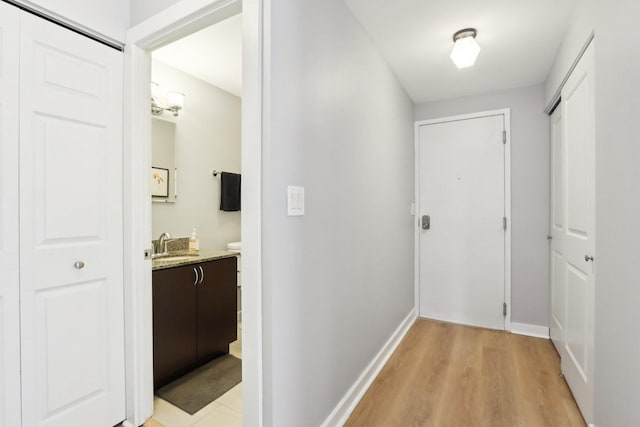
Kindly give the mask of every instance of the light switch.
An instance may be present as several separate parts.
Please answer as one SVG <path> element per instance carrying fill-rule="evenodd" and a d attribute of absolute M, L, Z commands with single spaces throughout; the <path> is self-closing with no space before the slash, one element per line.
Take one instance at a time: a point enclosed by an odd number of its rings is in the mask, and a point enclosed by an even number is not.
<path fill-rule="evenodd" d="M 287 186 L 287 208 L 288 216 L 304 216 L 304 188 L 295 186 Z"/>

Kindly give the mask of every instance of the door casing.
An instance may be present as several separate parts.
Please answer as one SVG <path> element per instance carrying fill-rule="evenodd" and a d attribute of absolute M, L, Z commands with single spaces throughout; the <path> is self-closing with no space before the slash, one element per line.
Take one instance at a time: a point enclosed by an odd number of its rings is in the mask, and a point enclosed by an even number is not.
<path fill-rule="evenodd" d="M 243 238 L 243 289 L 242 296 L 243 316 L 243 419 L 244 425 L 263 426 L 262 310 L 261 193 L 264 89 L 263 84 L 263 34 L 267 32 L 263 27 L 263 0 L 183 0 L 128 30 L 125 53 L 124 158 L 124 216 L 125 318 L 127 413 L 126 427 L 137 427 L 153 414 L 152 325 L 151 264 L 143 255 L 151 241 L 151 213 L 150 192 L 147 172 L 151 166 L 151 120 L 150 107 L 151 51 L 223 20 L 242 11 L 243 15 L 243 76 L 242 137 L 243 209 L 241 231 Z"/>
<path fill-rule="evenodd" d="M 511 331 L 511 311 L 512 307 L 511 298 L 511 231 L 512 227 L 511 214 L 511 155 L 510 151 L 511 143 L 510 112 L 509 108 L 466 114 L 419 121 L 415 122 L 415 139 L 414 143 L 415 157 L 415 206 L 414 257 L 414 287 L 415 309 L 416 316 L 419 316 L 420 286 L 420 239 L 421 231 L 419 214 L 422 210 L 420 204 L 420 142 L 419 131 L 421 126 L 440 123 L 500 115 L 504 116 L 506 139 L 504 155 L 505 159 L 505 216 L 507 220 L 507 229 L 505 233 L 505 301 L 507 305 L 507 310 L 505 318 L 505 331 Z"/>

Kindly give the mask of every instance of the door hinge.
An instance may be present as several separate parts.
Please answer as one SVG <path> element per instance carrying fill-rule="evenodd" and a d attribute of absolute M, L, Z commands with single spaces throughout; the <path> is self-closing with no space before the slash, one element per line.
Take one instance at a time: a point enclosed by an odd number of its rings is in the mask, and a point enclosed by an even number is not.
<path fill-rule="evenodd" d="M 503 217 L 503 230 L 505 230 L 506 232 L 507 228 L 507 218 L 505 217 Z"/>
<path fill-rule="evenodd" d="M 506 130 L 503 130 L 503 144 L 506 144 L 507 142 L 507 135 Z"/>
<path fill-rule="evenodd" d="M 506 318 L 507 312 L 507 306 L 506 302 L 504 303 L 503 304 L 503 316 L 505 316 Z"/>

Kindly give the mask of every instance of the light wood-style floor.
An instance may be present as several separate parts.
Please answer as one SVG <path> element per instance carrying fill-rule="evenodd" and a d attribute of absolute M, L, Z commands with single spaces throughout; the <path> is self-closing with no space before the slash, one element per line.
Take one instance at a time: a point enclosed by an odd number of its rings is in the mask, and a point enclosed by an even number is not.
<path fill-rule="evenodd" d="M 561 427 L 586 426 L 565 381 L 560 375 L 560 359 L 551 342 L 547 340 L 521 336 L 507 333 L 418 319 L 358 405 L 346 424 L 349 427 L 362 426 L 407 427 L 411 426 L 456 427 Z"/>

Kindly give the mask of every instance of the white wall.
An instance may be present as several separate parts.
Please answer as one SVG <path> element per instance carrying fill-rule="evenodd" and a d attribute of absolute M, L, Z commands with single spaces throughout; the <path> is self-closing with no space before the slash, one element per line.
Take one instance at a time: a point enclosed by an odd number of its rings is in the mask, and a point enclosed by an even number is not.
<path fill-rule="evenodd" d="M 640 56 L 637 49 L 629 47 L 637 34 L 637 19 L 640 15 L 640 3 L 636 0 L 596 0 L 595 4 L 596 28 L 595 50 L 596 70 L 596 258 L 595 371 L 595 422 L 598 427 L 623 427 L 639 425 L 640 416 L 638 400 L 640 394 L 640 330 L 638 319 L 638 304 L 640 299 L 640 129 L 638 125 L 640 114 Z"/>
<path fill-rule="evenodd" d="M 27 6 L 40 10 L 48 12 L 53 12 L 53 15 L 57 15 L 113 39 L 121 42 L 125 41 L 126 32 L 129 27 L 129 16 L 130 0 L 125 0 L 18 0 Z"/>
<path fill-rule="evenodd" d="M 181 0 L 130 0 L 130 17 L 131 27 L 137 24 L 180 1 Z"/>
<path fill-rule="evenodd" d="M 490 93 L 484 95 L 420 104 L 416 105 L 414 116 L 417 121 L 504 108 L 511 108 L 511 134 L 512 236 L 512 322 L 544 326 L 548 326 L 549 300 L 549 261 L 547 236 L 549 231 L 549 119 L 543 112 L 543 86 L 539 85 L 530 87 Z"/>
<path fill-rule="evenodd" d="M 269 3 L 266 47 L 270 61 L 265 79 L 270 96 L 267 102 L 263 189 L 263 272 L 265 323 L 265 398 L 267 426 L 292 427 L 320 425 L 414 306 L 413 267 L 413 219 L 409 212 L 413 196 L 413 104 L 342 0 L 283 0 Z M 286 217 L 286 185 L 298 185 L 306 188 L 306 214 L 302 217 Z"/>
<path fill-rule="evenodd" d="M 185 93 L 185 107 L 176 119 L 176 166 L 178 170 L 178 195 L 176 203 L 154 203 L 152 209 L 153 225 L 152 229 L 153 237 L 157 238 L 162 232 L 169 232 L 174 237 L 190 237 L 192 228 L 196 226 L 200 243 L 200 249 L 224 250 L 228 242 L 240 240 L 240 212 L 223 212 L 219 210 L 220 198 L 220 176 L 214 178 L 210 173 L 212 169 L 240 173 L 240 150 L 241 100 L 236 96 L 160 62 L 154 61 L 152 65 L 152 79 L 161 85 Z"/>

